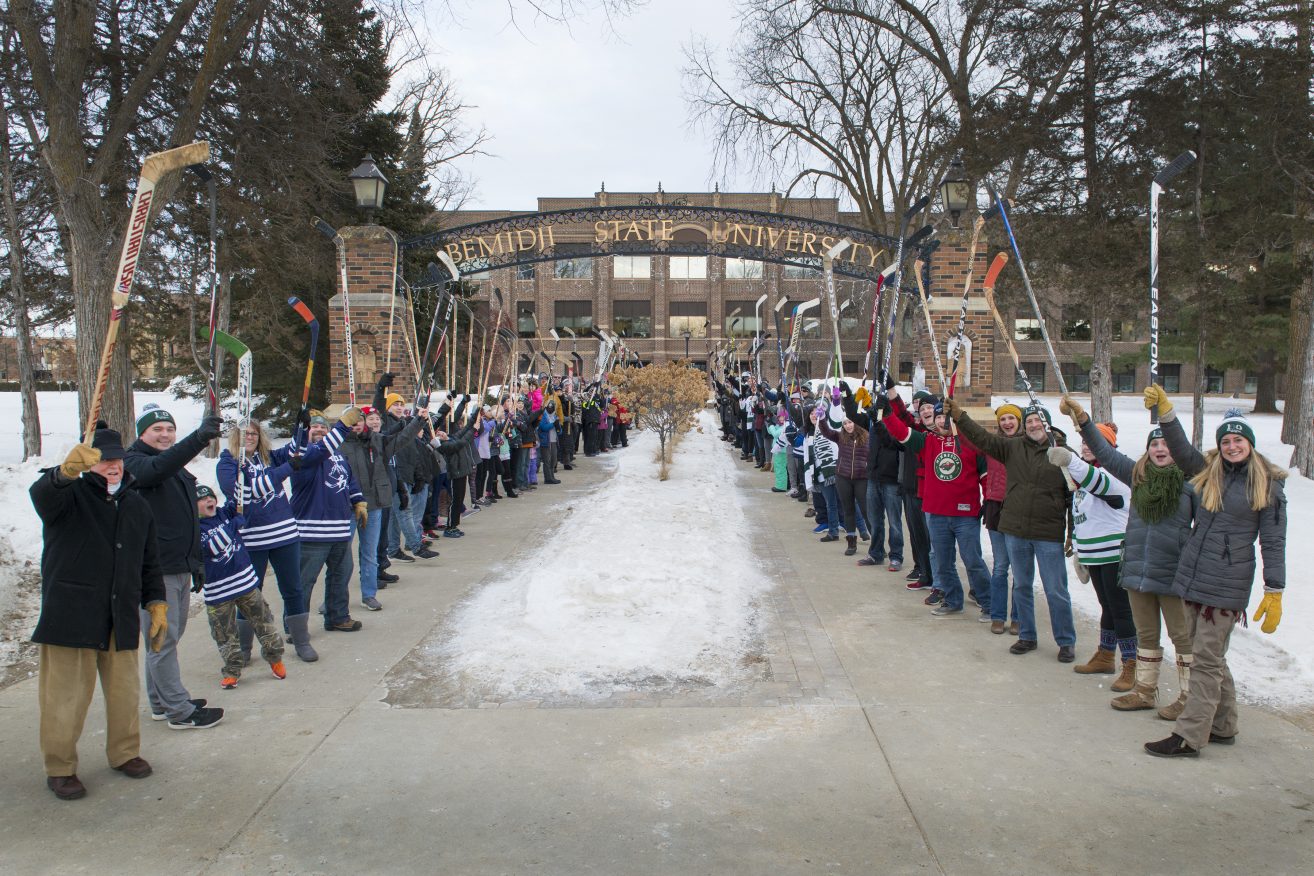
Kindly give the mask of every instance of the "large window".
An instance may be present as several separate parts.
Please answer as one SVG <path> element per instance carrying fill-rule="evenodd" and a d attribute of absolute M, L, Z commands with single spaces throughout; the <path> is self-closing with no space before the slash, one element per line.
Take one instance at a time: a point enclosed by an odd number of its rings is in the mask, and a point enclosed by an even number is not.
<path fill-rule="evenodd" d="M 1045 391 L 1045 362 L 1023 362 L 1022 367 L 1031 385 L 1032 390 L 1039 393 Z M 1015 391 L 1026 391 L 1020 375 L 1015 378 Z"/>
<path fill-rule="evenodd" d="M 591 267 L 592 259 L 585 257 L 560 259 L 554 262 L 554 277 L 562 279 L 585 279 L 591 277 Z"/>
<path fill-rule="evenodd" d="M 524 264 L 516 266 L 516 279 L 521 280 L 533 280 L 536 274 L 535 270 L 536 266 L 532 264 Z"/>
<path fill-rule="evenodd" d="M 1042 340 L 1039 320 L 1032 318 L 1019 318 L 1014 320 L 1014 330 L 1015 340 Z"/>
<path fill-rule="evenodd" d="M 725 263 L 725 279 L 761 279 L 764 274 L 764 266 L 761 261 L 737 258 L 726 258 Z"/>
<path fill-rule="evenodd" d="M 1224 372 L 1208 366 L 1205 376 L 1205 392 L 1210 393 L 1222 393 L 1224 390 Z"/>
<path fill-rule="evenodd" d="M 651 300 L 618 300 L 613 302 L 613 318 L 612 331 L 624 338 L 651 338 Z"/>
<path fill-rule="evenodd" d="M 752 337 L 755 332 L 759 330 L 759 321 L 754 315 L 755 300 L 726 300 L 724 304 L 723 332 L 725 337 L 741 338 Z M 737 309 L 738 314 L 731 316 Z M 764 303 L 763 307 L 768 306 Z"/>
<path fill-rule="evenodd" d="M 1114 320 L 1112 327 L 1112 340 L 1117 341 L 1135 341 L 1139 340 L 1139 333 L 1138 322 L 1131 320 Z"/>
<path fill-rule="evenodd" d="M 1088 369 L 1082 367 L 1077 363 L 1068 362 L 1061 365 L 1062 374 L 1069 391 L 1088 393 L 1090 389 L 1090 374 Z"/>
<path fill-rule="evenodd" d="M 802 317 L 803 321 L 801 326 L 800 337 L 807 338 L 813 339 L 821 337 L 821 321 L 820 317 L 810 315 Z"/>
<path fill-rule="evenodd" d="M 1064 320 L 1062 327 L 1062 340 L 1069 341 L 1089 341 L 1093 338 L 1091 322 L 1085 319 Z"/>
<path fill-rule="evenodd" d="M 1120 393 L 1131 393 L 1136 391 L 1136 371 L 1134 366 L 1128 366 L 1122 370 L 1114 372 L 1113 377 L 1114 391 Z"/>
<path fill-rule="evenodd" d="M 554 325 L 557 330 L 569 328 L 578 335 L 588 333 L 592 328 L 592 301 L 586 300 L 557 300 L 554 305 Z"/>
<path fill-rule="evenodd" d="M 535 306 L 533 302 L 517 302 L 516 306 L 517 318 L 517 331 L 520 337 L 534 337 L 536 324 L 535 319 Z"/>
<path fill-rule="evenodd" d="M 1250 372 L 1246 372 L 1243 390 L 1244 394 L 1255 394 L 1257 390 L 1258 377 L 1256 373 Z"/>
<path fill-rule="evenodd" d="M 683 338 L 685 330 L 689 332 L 691 338 L 698 339 L 706 338 L 707 332 L 707 306 L 705 302 L 682 302 L 676 301 L 669 304 L 668 330 L 668 338 Z"/>
<path fill-rule="evenodd" d="M 707 279 L 707 256 L 671 256 L 669 259 L 671 279 Z"/>
<path fill-rule="evenodd" d="M 809 259 L 805 260 L 807 264 L 786 264 L 783 269 L 783 278 L 788 279 L 814 279 L 821 276 L 820 259 Z"/>
<path fill-rule="evenodd" d="M 646 279 L 651 277 L 651 258 L 646 256 L 618 255 L 613 257 L 613 276 L 618 279 Z"/>
<path fill-rule="evenodd" d="M 1181 391 L 1181 364 L 1161 364 L 1159 368 L 1159 374 L 1160 382 L 1166 392 L 1177 393 Z"/>

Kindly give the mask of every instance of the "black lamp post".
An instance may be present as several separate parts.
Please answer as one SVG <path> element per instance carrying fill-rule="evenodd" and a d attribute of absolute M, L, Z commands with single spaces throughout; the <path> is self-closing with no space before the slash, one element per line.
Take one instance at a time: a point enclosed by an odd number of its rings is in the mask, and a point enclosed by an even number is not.
<path fill-rule="evenodd" d="M 373 212 L 381 208 L 388 181 L 376 165 L 371 155 L 367 154 L 360 164 L 350 173 L 349 178 L 353 186 L 357 207 L 364 212 L 367 225 L 371 221 Z"/>
<path fill-rule="evenodd" d="M 685 359 L 688 360 L 690 354 L 689 347 L 691 336 L 691 330 L 687 328 L 682 332 L 685 343 Z"/>
<path fill-rule="evenodd" d="M 950 214 L 952 227 L 958 228 L 959 218 L 970 206 L 974 206 L 974 196 L 961 156 L 955 156 L 951 162 L 946 175 L 940 185 L 940 191 L 946 211 Z"/>

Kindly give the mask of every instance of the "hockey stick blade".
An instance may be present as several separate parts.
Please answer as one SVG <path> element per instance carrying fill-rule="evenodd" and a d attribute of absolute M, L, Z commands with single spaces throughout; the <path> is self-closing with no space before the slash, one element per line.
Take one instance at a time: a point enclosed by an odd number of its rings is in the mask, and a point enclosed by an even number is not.
<path fill-rule="evenodd" d="M 296 296 L 290 296 L 287 302 L 301 317 L 307 324 L 317 323 L 317 319 L 308 306 Z"/>
<path fill-rule="evenodd" d="M 904 216 L 905 222 L 910 222 L 912 218 L 926 209 L 930 202 L 930 196 L 924 196 L 919 199 L 905 212 Z"/>
<path fill-rule="evenodd" d="M 156 184 L 168 172 L 189 166 L 207 163 L 210 159 L 210 149 L 208 141 L 197 141 L 192 143 L 149 155 L 143 162 L 140 176 Z"/>
<path fill-rule="evenodd" d="M 774 311 L 779 314 L 788 305 L 789 301 L 788 296 L 782 296 L 775 306 Z"/>
<path fill-rule="evenodd" d="M 1006 252 L 1000 252 L 995 257 L 985 275 L 983 286 L 988 289 L 993 290 L 1000 274 L 1007 264 L 1009 257 Z"/>
<path fill-rule="evenodd" d="M 905 249 L 917 248 L 921 242 L 935 232 L 931 225 L 925 225 L 912 235 L 905 243 Z"/>
<path fill-rule="evenodd" d="M 438 250 L 435 255 L 447 270 L 452 282 L 459 282 L 460 278 L 460 273 L 455 263 L 445 250 Z"/>
<path fill-rule="evenodd" d="M 330 225 L 319 217 L 313 217 L 312 224 L 318 231 L 328 239 L 336 241 L 338 237 L 338 232 Z"/>
<path fill-rule="evenodd" d="M 1179 155 L 1157 173 L 1153 178 L 1153 182 L 1162 188 L 1171 180 L 1187 168 L 1196 160 L 1197 156 L 1193 150 L 1187 150 Z"/>

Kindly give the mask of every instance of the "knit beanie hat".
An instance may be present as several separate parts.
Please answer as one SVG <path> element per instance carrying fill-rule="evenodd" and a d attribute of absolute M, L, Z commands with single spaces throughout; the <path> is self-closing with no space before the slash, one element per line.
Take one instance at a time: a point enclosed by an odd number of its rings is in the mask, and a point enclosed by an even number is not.
<path fill-rule="evenodd" d="M 914 410 L 923 403 L 929 400 L 933 403 L 934 398 L 933 394 L 923 388 L 914 392 L 912 396 L 913 406 Z"/>
<path fill-rule="evenodd" d="M 395 404 L 404 404 L 404 400 L 402 396 L 395 392 L 387 394 L 384 405 L 385 410 L 390 408 Z"/>
<path fill-rule="evenodd" d="M 328 419 L 321 410 L 313 410 L 309 412 L 311 426 L 312 425 L 317 425 L 330 426 Z"/>
<path fill-rule="evenodd" d="M 997 421 L 1003 416 L 1009 414 L 1015 416 L 1020 424 L 1024 419 L 1022 407 L 1010 402 L 1007 402 L 995 409 L 994 413 Z"/>
<path fill-rule="evenodd" d="M 1041 416 L 1045 422 L 1047 427 L 1052 427 L 1052 418 L 1047 409 L 1038 404 L 1031 404 L 1024 409 L 1022 419 L 1024 424 L 1027 417 L 1033 414 Z"/>
<path fill-rule="evenodd" d="M 139 438 L 153 423 L 168 422 L 176 426 L 176 422 L 171 413 L 161 408 L 157 404 L 151 403 L 146 405 L 136 421 L 136 433 Z"/>
<path fill-rule="evenodd" d="M 1095 426 L 1110 446 L 1117 447 L 1117 428 L 1115 424 L 1111 423 L 1099 423 Z"/>
<path fill-rule="evenodd" d="M 212 488 L 203 484 L 199 484 L 196 489 L 196 499 L 199 500 L 205 498 L 218 498 Z"/>
<path fill-rule="evenodd" d="M 1256 444 L 1256 437 L 1242 410 L 1235 408 L 1231 408 L 1226 413 L 1224 419 L 1216 431 L 1216 442 L 1220 444 L 1225 434 L 1238 434 L 1244 437 L 1254 448 Z"/>
<path fill-rule="evenodd" d="M 1146 448 L 1149 448 L 1150 443 L 1157 439 L 1164 439 L 1164 433 L 1162 429 L 1158 427 L 1154 427 L 1150 432 L 1147 438 Z"/>

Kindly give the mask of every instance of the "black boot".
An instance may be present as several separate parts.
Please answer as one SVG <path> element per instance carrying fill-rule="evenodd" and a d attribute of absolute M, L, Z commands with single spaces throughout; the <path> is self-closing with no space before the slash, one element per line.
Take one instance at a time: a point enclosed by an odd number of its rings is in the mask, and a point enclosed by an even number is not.
<path fill-rule="evenodd" d="M 847 547 L 846 545 L 845 556 L 851 556 L 856 554 L 856 537 L 852 535 L 847 535 L 846 538 Z"/>

